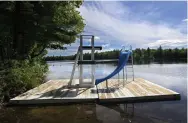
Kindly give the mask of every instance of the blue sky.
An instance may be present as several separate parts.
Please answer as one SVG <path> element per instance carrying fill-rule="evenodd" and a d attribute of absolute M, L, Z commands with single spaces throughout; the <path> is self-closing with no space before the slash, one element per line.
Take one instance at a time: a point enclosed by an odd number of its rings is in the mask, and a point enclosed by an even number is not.
<path fill-rule="evenodd" d="M 102 51 L 106 51 L 116 49 L 121 49 L 122 45 L 127 46 L 131 45 L 135 48 L 148 48 L 146 47 L 156 48 L 160 46 L 160 45 L 165 48 L 187 47 L 187 21 L 188 23 L 187 14 L 187 5 L 186 1 L 182 2 L 183 1 L 166 1 L 168 2 L 160 1 L 154 1 L 156 2 L 149 1 L 143 2 L 145 1 L 134 1 L 130 2 L 126 1 L 86 1 L 78 10 L 83 17 L 86 24 L 84 31 L 84 34 L 91 34 L 95 35 L 95 45 L 100 45 L 104 47 Z M 70 55 L 75 54 L 79 45 L 79 40 L 76 40 L 71 46 L 67 46 L 68 50 L 64 51 L 54 50 L 55 51 L 50 50 L 48 55 Z M 88 45 L 90 44 L 88 40 L 85 40 L 85 44 Z"/>

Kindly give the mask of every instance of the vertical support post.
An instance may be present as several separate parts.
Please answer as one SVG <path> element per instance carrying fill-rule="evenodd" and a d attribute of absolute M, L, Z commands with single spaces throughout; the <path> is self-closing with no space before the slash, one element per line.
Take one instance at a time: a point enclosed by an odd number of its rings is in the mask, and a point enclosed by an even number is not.
<path fill-rule="evenodd" d="M 91 73 L 92 77 L 92 81 L 91 79 L 92 83 L 93 88 L 95 84 L 95 74 L 94 76 L 95 72 L 95 67 L 96 66 L 92 65 L 92 75 Z"/>
<path fill-rule="evenodd" d="M 120 85 L 120 81 L 119 78 L 120 80 L 119 73 L 118 71 L 118 85 Z"/>
<path fill-rule="evenodd" d="M 84 36 L 80 35 L 80 61 L 83 61 L 83 37 Z M 80 68 L 79 81 L 79 85 L 82 85 L 83 83 L 83 68 L 82 64 L 80 64 Z"/>
<path fill-rule="evenodd" d="M 106 80 L 106 85 L 107 91 L 108 93 L 108 80 Z"/>
<path fill-rule="evenodd" d="M 127 67 L 125 65 L 126 71 L 126 82 L 127 80 L 127 76 L 128 70 L 127 72 Z"/>
<path fill-rule="evenodd" d="M 124 73 L 125 71 L 123 66 L 123 87 L 125 85 L 124 81 L 125 77 L 124 78 Z"/>
<path fill-rule="evenodd" d="M 80 66 L 80 70 L 79 79 L 79 85 L 81 85 L 82 87 L 83 83 L 83 65 L 82 64 L 78 65 Z"/>
<path fill-rule="evenodd" d="M 92 50 L 91 53 L 91 60 L 94 61 L 94 49 L 95 51 L 94 46 L 94 36 L 92 36 L 91 41 Z"/>
<path fill-rule="evenodd" d="M 134 65 L 133 58 L 133 51 L 131 54 L 132 66 L 133 78 L 133 82 L 134 80 L 134 72 L 133 63 Z"/>
<path fill-rule="evenodd" d="M 91 60 L 94 61 L 94 51 L 95 53 L 94 49 L 95 51 L 94 46 L 94 36 L 92 36 L 91 41 L 91 45 L 92 49 L 91 54 Z M 94 70 L 95 68 L 93 64 L 92 66 L 92 85 L 93 87 L 95 82 L 94 77 Z"/>
<path fill-rule="evenodd" d="M 82 49 L 83 43 L 83 38 L 81 34 L 80 36 L 80 61 L 83 61 L 83 47 Z"/>

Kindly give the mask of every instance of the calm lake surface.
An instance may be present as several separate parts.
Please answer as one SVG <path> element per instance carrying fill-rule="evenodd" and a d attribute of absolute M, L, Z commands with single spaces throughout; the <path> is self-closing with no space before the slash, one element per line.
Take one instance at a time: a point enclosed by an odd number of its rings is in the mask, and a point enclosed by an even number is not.
<path fill-rule="evenodd" d="M 135 77 L 141 77 L 157 84 L 161 85 L 165 87 L 173 90 L 181 94 L 181 101 L 170 101 L 158 102 L 140 103 L 134 104 L 134 111 L 132 108 L 132 104 L 128 104 L 127 113 L 120 111 L 125 109 L 122 103 L 118 109 L 115 105 L 107 106 L 96 105 L 92 104 L 82 105 L 57 106 L 23 107 L 14 107 L 4 108 L 0 109 L 0 123 L 63 123 L 118 123 L 186 123 L 187 121 L 187 64 L 150 64 L 148 65 L 134 65 Z M 59 79 L 70 78 L 71 73 L 72 69 L 73 63 L 69 62 L 49 62 L 49 72 L 47 75 L 46 80 L 53 79 Z M 98 78 L 106 76 L 114 70 L 116 66 L 115 64 L 97 64 L 95 68 L 95 77 Z M 91 65 L 84 65 L 84 78 L 89 78 L 91 75 Z M 78 69 L 75 73 L 75 78 L 79 77 L 78 76 Z"/>

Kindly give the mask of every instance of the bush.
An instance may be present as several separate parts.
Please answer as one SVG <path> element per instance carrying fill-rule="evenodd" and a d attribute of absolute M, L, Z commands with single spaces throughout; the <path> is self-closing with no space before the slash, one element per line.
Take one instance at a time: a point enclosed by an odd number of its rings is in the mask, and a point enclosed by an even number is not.
<path fill-rule="evenodd" d="M 7 101 L 11 98 L 16 96 L 30 89 L 35 87 L 43 82 L 46 71 L 47 73 L 48 68 L 47 64 L 45 62 L 39 61 L 30 61 L 26 60 L 22 61 L 12 60 L 6 63 L 1 65 L 2 69 L 0 73 L 0 101 Z"/>

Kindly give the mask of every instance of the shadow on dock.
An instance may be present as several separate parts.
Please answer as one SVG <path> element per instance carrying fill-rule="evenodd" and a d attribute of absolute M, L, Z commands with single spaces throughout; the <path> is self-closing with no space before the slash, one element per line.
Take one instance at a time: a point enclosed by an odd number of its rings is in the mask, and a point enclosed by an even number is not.
<path fill-rule="evenodd" d="M 91 93 L 96 93 L 94 94 L 101 93 L 113 93 L 119 89 L 118 87 L 114 88 L 108 87 L 110 88 L 99 89 L 95 90 L 97 89 L 93 89 L 92 88 Z"/>
<path fill-rule="evenodd" d="M 66 96 L 71 97 L 75 97 L 82 93 L 81 91 L 79 94 L 79 88 L 68 88 L 67 84 L 66 86 L 63 86 L 57 89 L 51 90 L 42 94 L 39 98 L 49 98 L 47 97 L 57 98 L 68 97 Z M 88 89 L 83 90 L 85 91 Z"/>

